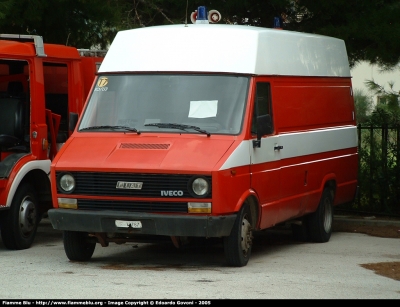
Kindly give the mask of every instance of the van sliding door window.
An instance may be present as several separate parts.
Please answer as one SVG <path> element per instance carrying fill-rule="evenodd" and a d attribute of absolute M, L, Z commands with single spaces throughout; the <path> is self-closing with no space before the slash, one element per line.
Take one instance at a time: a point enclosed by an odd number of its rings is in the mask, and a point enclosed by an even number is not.
<path fill-rule="evenodd" d="M 256 134 L 257 132 L 257 116 L 265 115 L 269 114 L 272 120 L 273 118 L 272 113 L 270 83 L 262 82 L 258 82 L 256 85 L 256 94 L 254 104 L 252 123 L 252 127 L 251 130 L 252 134 Z M 272 131 L 274 130 L 272 124 Z"/>

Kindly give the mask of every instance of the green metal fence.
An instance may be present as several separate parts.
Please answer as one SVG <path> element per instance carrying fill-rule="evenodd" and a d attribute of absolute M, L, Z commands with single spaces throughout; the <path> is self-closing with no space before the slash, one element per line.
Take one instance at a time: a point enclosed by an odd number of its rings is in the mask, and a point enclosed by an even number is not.
<path fill-rule="evenodd" d="M 358 125 L 358 138 L 359 142 L 358 146 L 359 156 L 359 174 L 358 178 L 359 184 L 359 193 L 357 198 L 354 203 L 346 205 L 345 208 L 361 212 L 368 212 L 373 214 L 400 215 L 400 150 L 399 146 L 400 142 L 400 126 L 392 127 L 384 126 L 364 126 Z"/>

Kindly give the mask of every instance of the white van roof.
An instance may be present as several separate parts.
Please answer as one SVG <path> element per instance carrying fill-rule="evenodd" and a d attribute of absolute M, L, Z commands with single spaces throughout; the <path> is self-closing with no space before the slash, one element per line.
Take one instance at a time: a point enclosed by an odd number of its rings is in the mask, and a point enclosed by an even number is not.
<path fill-rule="evenodd" d="M 346 48 L 343 40 L 325 36 L 275 29 L 248 26 L 216 24 L 185 24 L 179 25 L 156 26 L 122 31 L 118 32 L 107 53 L 98 72 L 214 72 L 264 75 L 307 76 L 327 76 L 350 77 L 350 72 Z"/>

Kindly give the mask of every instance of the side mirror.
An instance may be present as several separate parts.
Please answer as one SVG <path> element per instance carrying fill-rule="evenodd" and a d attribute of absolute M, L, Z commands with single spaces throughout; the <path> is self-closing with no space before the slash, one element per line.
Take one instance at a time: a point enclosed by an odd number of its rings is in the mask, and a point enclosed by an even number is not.
<path fill-rule="evenodd" d="M 272 120 L 270 114 L 265 114 L 267 115 L 262 115 L 257 117 L 257 140 L 253 140 L 253 148 L 260 148 L 261 146 L 261 137 L 266 134 L 271 134 L 272 132 Z"/>
<path fill-rule="evenodd" d="M 73 112 L 70 112 L 69 117 L 69 131 L 74 131 L 78 121 L 78 114 Z"/>

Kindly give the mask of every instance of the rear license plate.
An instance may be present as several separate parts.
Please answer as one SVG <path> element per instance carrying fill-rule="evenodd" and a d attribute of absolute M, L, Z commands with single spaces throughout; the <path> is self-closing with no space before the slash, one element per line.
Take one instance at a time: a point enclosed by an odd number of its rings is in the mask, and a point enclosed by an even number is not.
<path fill-rule="evenodd" d="M 130 228 L 128 227 L 135 228 L 142 228 L 142 224 L 141 221 L 129 221 L 119 220 L 115 220 L 115 224 L 117 227 L 124 228 Z"/>

